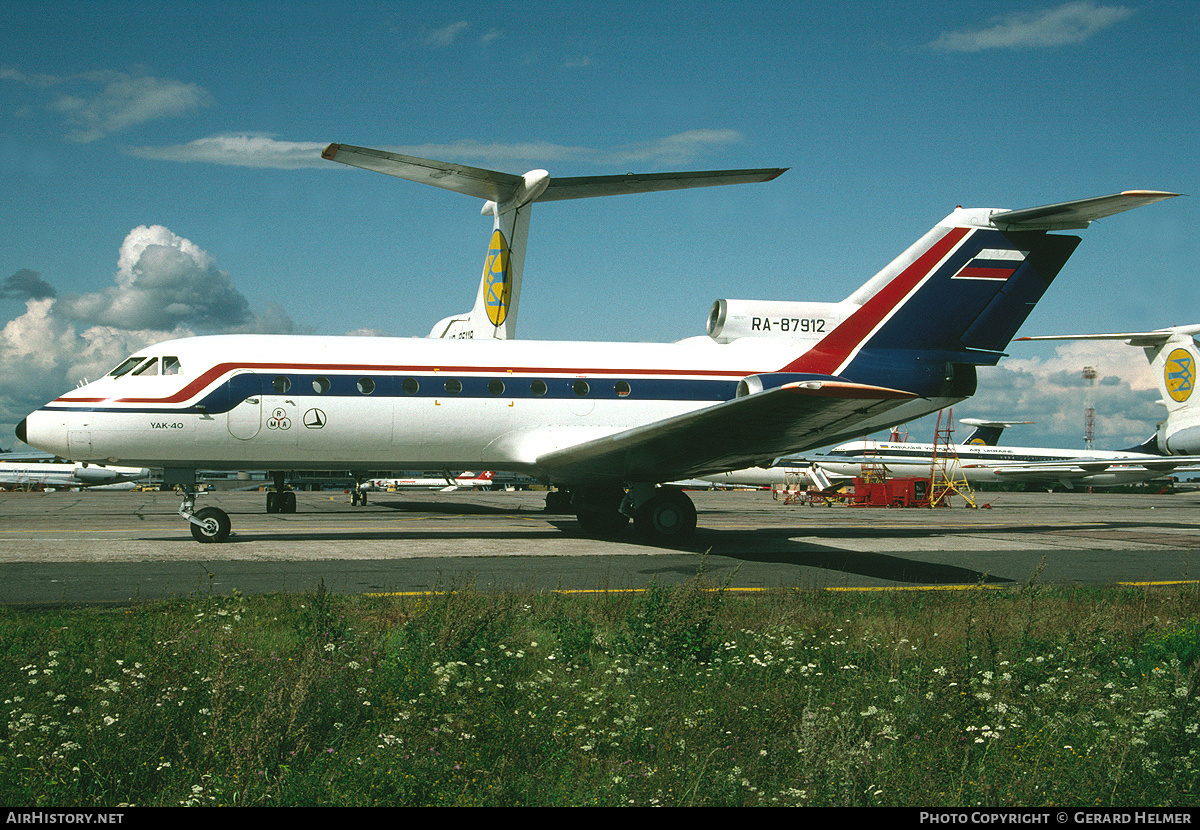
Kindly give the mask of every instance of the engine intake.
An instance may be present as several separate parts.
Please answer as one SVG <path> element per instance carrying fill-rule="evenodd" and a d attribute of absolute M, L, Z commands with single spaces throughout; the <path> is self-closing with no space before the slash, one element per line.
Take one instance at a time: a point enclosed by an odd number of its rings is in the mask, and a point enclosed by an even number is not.
<path fill-rule="evenodd" d="M 725 343 L 745 337 L 772 338 L 791 341 L 818 340 L 831 331 L 846 317 L 851 309 L 843 309 L 842 304 L 822 303 L 720 299 L 714 302 L 709 315 L 706 329 L 708 335 L 718 342 Z"/>

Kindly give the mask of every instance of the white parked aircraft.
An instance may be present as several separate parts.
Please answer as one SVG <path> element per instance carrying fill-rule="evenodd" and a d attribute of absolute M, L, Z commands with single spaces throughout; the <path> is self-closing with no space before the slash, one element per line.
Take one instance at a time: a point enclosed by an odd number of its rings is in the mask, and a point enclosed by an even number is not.
<path fill-rule="evenodd" d="M 1100 334 L 1037 336 L 1016 338 L 1022 341 L 1045 340 L 1124 340 L 1129 345 L 1142 347 L 1149 362 L 1167 412 L 1167 418 L 1158 424 L 1157 433 L 1137 449 L 1159 455 L 1200 455 L 1200 408 L 1196 405 L 1200 398 L 1192 398 L 1196 382 L 1199 355 L 1194 338 L 1200 331 L 1200 324 L 1169 327 L 1153 331 Z"/>
<path fill-rule="evenodd" d="M 16 458 L 0 457 L 0 488 L 52 488 L 97 487 L 149 479 L 149 468 L 115 467 L 89 463 L 62 462 L 53 459 L 41 460 L 33 456 L 22 455 Z"/>
<path fill-rule="evenodd" d="M 1071 450 L 1064 449 L 956 444 L 952 457 L 941 450 L 948 474 L 975 484 L 1005 481 L 1049 485 L 1104 487 L 1141 482 L 1168 475 L 1175 471 L 1200 468 L 1200 457 L 1167 457 L 1141 452 L 1136 449 L 1119 451 Z M 814 455 L 808 460 L 830 477 L 850 477 L 859 475 L 864 464 L 881 466 L 892 476 L 930 477 L 935 469 L 934 444 L 857 441 L 837 447 L 823 455 Z"/>
<path fill-rule="evenodd" d="M 1046 231 L 1087 227 L 1092 220 L 1176 195 L 1151 191 L 1130 192 L 1022 210 L 957 209 L 849 297 L 837 303 L 718 300 L 710 312 L 708 334 L 669 344 L 497 340 L 484 344 L 458 339 L 230 335 L 176 339 L 140 351 L 107 377 L 65 394 L 27 416 L 16 431 L 25 443 L 85 460 L 102 459 L 164 467 L 165 481 L 187 489 L 181 510 L 199 541 L 222 541 L 230 531 L 229 517 L 215 506 L 194 510 L 195 468 L 287 470 L 298 467 L 366 471 L 381 469 L 488 469 L 524 473 L 571 491 L 575 514 L 587 532 L 607 535 L 625 526 L 630 517 L 649 538 L 678 539 L 695 530 L 696 510 L 684 492 L 660 483 L 762 464 L 785 455 L 836 443 L 933 412 L 974 394 L 976 365 L 992 365 L 1081 240 Z M 767 170 L 552 179 L 541 170 L 519 176 L 333 144 L 324 156 L 487 199 L 484 212 L 495 217 L 488 271 L 496 276 L 484 302 L 501 309 L 528 229 L 528 212 L 534 201 L 772 179 L 783 171 Z M 178 374 L 150 374 L 141 365 L 159 359 L 179 366 Z M 488 316 L 494 336 L 505 320 Z"/>
<path fill-rule="evenodd" d="M 864 461 L 854 461 L 854 471 L 847 475 L 835 473 L 830 476 L 823 466 L 814 470 L 814 463 L 826 457 L 838 460 L 860 458 L 868 448 L 873 449 L 882 445 L 877 440 L 866 439 L 839 445 L 820 455 L 781 458 L 769 467 L 755 467 L 674 483 L 681 486 L 702 487 L 713 485 L 731 486 L 778 487 L 806 477 L 815 485 L 822 488 L 830 486 L 830 478 L 846 478 L 858 475 Z M 995 445 L 1006 426 L 1030 422 L 1000 421 L 988 421 L 966 418 L 959 422 L 976 427 L 961 444 L 966 445 Z M 933 444 L 908 443 L 894 436 L 889 446 L 913 448 L 914 457 L 923 452 L 928 462 L 933 449 Z M 930 473 L 930 464 L 926 463 L 924 475 Z M 905 472 L 900 475 L 913 475 L 914 473 Z"/>
<path fill-rule="evenodd" d="M 363 489 L 379 491 L 414 489 L 428 490 L 432 489 L 449 492 L 461 489 L 491 489 L 494 485 L 495 472 L 489 471 L 476 474 L 467 470 L 456 477 L 447 472 L 442 478 L 380 478 L 367 480 Z"/>

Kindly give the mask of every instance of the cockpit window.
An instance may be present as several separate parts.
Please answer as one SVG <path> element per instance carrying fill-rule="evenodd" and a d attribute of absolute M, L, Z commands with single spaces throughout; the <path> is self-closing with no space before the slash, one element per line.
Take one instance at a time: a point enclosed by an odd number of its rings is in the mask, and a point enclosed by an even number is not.
<path fill-rule="evenodd" d="M 142 362 L 145 358 L 144 356 L 135 356 L 127 359 L 123 362 L 110 373 L 110 377 L 119 377 L 127 373 L 136 366 Z"/>
<path fill-rule="evenodd" d="M 181 365 L 178 357 L 172 356 L 164 356 L 162 359 L 162 375 L 177 375 L 181 373 Z"/>
<path fill-rule="evenodd" d="M 132 374 L 136 376 L 153 376 L 158 374 L 158 357 L 152 357 L 143 364 L 134 370 Z"/>

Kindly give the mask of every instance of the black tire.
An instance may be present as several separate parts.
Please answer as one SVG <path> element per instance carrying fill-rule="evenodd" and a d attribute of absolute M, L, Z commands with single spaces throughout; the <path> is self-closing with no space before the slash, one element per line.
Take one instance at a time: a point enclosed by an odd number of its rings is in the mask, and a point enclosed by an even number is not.
<path fill-rule="evenodd" d="M 697 516 L 694 504 L 686 494 L 679 490 L 671 489 L 663 489 L 642 505 L 637 512 L 635 524 L 639 534 L 645 539 L 656 542 L 673 542 L 688 538 L 696 530 Z"/>
<path fill-rule="evenodd" d="M 275 491 L 268 491 L 266 501 L 266 512 L 269 514 L 280 512 L 280 507 L 279 494 Z"/>
<path fill-rule="evenodd" d="M 550 513 L 571 513 L 571 492 L 564 490 L 554 490 L 548 492 L 546 497 L 545 512 Z"/>
<path fill-rule="evenodd" d="M 295 514 L 297 505 L 296 496 L 294 491 L 286 491 L 280 495 L 278 510 L 282 513 Z"/>
<path fill-rule="evenodd" d="M 228 538 L 231 528 L 231 523 L 227 514 L 221 509 L 214 507 L 206 507 L 194 512 L 193 518 L 203 523 L 199 524 L 189 522 L 192 534 L 196 541 L 203 543 L 218 543 L 223 542 Z"/>
<path fill-rule="evenodd" d="M 630 519 L 619 511 L 624 494 L 624 489 L 616 487 L 584 487 L 572 491 L 572 500 L 578 522 L 586 534 L 603 538 L 615 537 L 623 532 Z"/>

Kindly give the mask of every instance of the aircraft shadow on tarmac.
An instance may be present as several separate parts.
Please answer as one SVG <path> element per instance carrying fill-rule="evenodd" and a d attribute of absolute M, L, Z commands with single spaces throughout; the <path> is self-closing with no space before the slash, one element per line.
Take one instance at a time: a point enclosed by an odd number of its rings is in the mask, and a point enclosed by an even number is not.
<path fill-rule="evenodd" d="M 802 525 L 761 529 L 717 529 L 700 527 L 690 539 L 677 545 L 646 544 L 647 552 L 656 550 L 709 555 L 709 570 L 737 567 L 720 560 L 794 566 L 826 572 L 851 574 L 891 582 L 932 585 L 992 584 L 999 585 L 1021 583 L 1027 577 L 1006 577 L 975 569 L 922 560 L 919 551 L 888 553 L 852 551 L 821 543 L 817 540 L 890 539 L 925 539 L 947 534 L 980 532 L 979 527 L 948 528 L 944 525 L 878 528 L 868 523 L 854 526 Z M 244 526 L 230 536 L 226 544 L 272 541 L 345 542 L 360 541 L 371 544 L 453 539 L 489 544 L 500 554 L 508 547 L 513 555 L 523 555 L 520 543 L 548 537 L 588 539 L 574 519 L 564 515 L 479 503 L 389 500 L 372 502 L 374 507 L 390 511 L 434 514 L 439 527 L 371 528 L 369 523 L 357 528 L 322 531 L 311 527 L 293 532 L 278 524 L 264 530 Z M 1073 526 L 1047 523 L 1006 525 L 985 529 L 989 532 L 1001 532 L 1011 541 L 1027 534 L 1067 533 L 1100 534 L 1145 526 L 1133 522 L 1101 521 Z M 454 525 L 441 526 L 441 519 L 456 515 L 493 516 L 511 515 L 523 523 L 506 530 L 465 529 Z M 639 544 L 639 538 L 631 527 L 612 542 Z M 689 566 L 669 566 L 668 571 L 695 573 Z M 1173 527 L 1200 531 L 1200 524 Z M 164 542 L 178 537 L 163 537 Z"/>

